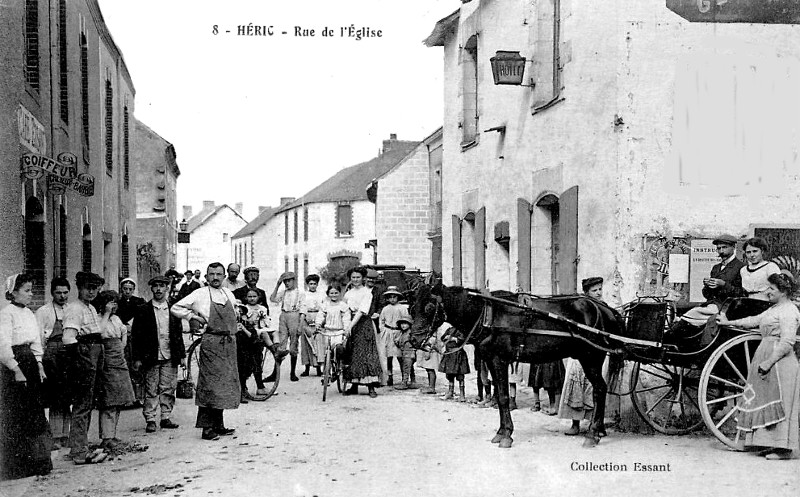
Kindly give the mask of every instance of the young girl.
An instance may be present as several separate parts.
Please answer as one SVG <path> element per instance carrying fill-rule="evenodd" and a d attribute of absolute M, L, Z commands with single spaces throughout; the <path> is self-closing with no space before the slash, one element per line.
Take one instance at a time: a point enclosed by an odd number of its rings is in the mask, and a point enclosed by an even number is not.
<path fill-rule="evenodd" d="M 257 289 L 253 288 L 247 290 L 245 307 L 246 311 L 242 316 L 241 321 L 251 338 L 249 339 L 259 339 L 264 342 L 266 348 L 274 354 L 275 358 L 278 363 L 289 353 L 285 350 L 279 350 L 272 340 L 269 333 L 269 314 L 267 309 L 262 305 L 258 304 L 259 296 Z M 251 364 L 257 386 L 256 395 L 266 395 L 267 393 L 260 369 L 261 364 Z M 246 388 L 244 384 L 242 384 L 243 393 Z"/>
<path fill-rule="evenodd" d="M 397 390 L 405 390 L 409 388 L 412 383 L 411 374 L 414 364 L 416 353 L 411 342 L 411 337 L 410 332 L 412 321 L 410 316 L 406 310 L 396 320 L 399 331 L 394 337 L 394 343 L 398 350 L 402 376 L 402 381 L 393 388 Z"/>
<path fill-rule="evenodd" d="M 441 346 L 441 338 L 444 326 L 450 326 L 444 323 L 437 331 L 422 344 L 422 349 L 417 351 L 417 361 L 422 368 L 426 369 L 428 380 L 428 386 L 420 390 L 422 394 L 436 394 L 436 373 L 440 366 L 440 362 L 441 356 L 440 352 Z"/>
<path fill-rule="evenodd" d="M 0 311 L 0 480 L 16 479 L 34 475 L 44 475 L 50 473 L 52 466 L 50 455 L 51 443 L 50 430 L 40 398 L 41 382 L 45 377 L 42 361 L 43 355 L 41 332 L 33 312 L 28 308 L 33 296 L 32 287 L 33 277 L 23 274 L 17 274 L 6 279 L 5 296 L 11 302 Z"/>
<path fill-rule="evenodd" d="M 324 338 L 324 345 L 325 349 L 330 346 L 334 348 L 340 346 L 344 340 L 343 330 L 350 324 L 351 318 L 351 314 L 348 305 L 341 300 L 341 289 L 337 284 L 332 284 L 326 291 L 327 298 L 322 303 L 316 317 L 315 324 L 317 328 Z M 324 355 L 324 348 L 322 352 Z"/>
<path fill-rule="evenodd" d="M 447 393 L 443 400 L 450 400 L 454 398 L 454 383 L 457 379 L 459 383 L 459 391 L 458 402 L 466 402 L 464 379 L 465 375 L 470 373 L 467 355 L 462 346 L 464 342 L 464 334 L 454 327 L 449 327 L 442 335 L 441 340 L 444 345 L 444 353 L 440 361 L 439 371 L 445 373 L 449 384 Z M 450 326 L 447 322 L 443 326 Z"/>
<path fill-rule="evenodd" d="M 101 387 L 98 401 L 99 409 L 99 431 L 102 442 L 101 447 L 109 451 L 113 451 L 120 441 L 116 436 L 121 407 L 133 404 L 135 397 L 127 364 L 125 360 L 124 351 L 127 340 L 127 328 L 116 314 L 118 306 L 119 294 L 112 290 L 107 290 L 100 293 L 92 303 L 97 310 L 100 317 L 100 328 L 103 340 L 103 367 L 100 382 Z"/>

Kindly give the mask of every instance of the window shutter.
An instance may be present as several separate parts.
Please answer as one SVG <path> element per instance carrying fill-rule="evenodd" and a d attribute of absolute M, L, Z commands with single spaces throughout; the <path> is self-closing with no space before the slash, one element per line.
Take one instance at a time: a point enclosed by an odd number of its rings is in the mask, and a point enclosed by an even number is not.
<path fill-rule="evenodd" d="M 559 199 L 559 224 L 560 250 L 558 255 L 559 261 L 559 271 L 560 293 L 565 294 L 572 294 L 577 293 L 578 237 L 578 185 L 564 191 Z"/>
<path fill-rule="evenodd" d="M 486 273 L 485 268 L 486 262 L 485 258 L 486 246 L 485 240 L 486 224 L 486 211 L 484 206 L 477 211 L 475 219 L 475 234 L 474 238 L 475 248 L 475 269 L 476 285 L 477 289 L 484 289 L 486 281 Z"/>
<path fill-rule="evenodd" d="M 462 277 L 461 266 L 462 262 L 461 255 L 461 219 L 456 215 L 452 215 L 452 239 L 453 261 L 453 286 L 461 286 L 462 282 Z"/>
<path fill-rule="evenodd" d="M 517 203 L 517 248 L 518 266 L 517 281 L 519 289 L 526 292 L 531 290 L 531 265 L 532 261 L 531 246 L 531 205 L 526 199 L 518 198 Z"/>

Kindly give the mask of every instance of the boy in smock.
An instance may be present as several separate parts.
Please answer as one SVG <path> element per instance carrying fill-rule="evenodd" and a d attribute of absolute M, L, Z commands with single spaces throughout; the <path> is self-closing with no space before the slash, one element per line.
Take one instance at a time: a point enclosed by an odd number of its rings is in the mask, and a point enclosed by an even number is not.
<path fill-rule="evenodd" d="M 389 286 L 383 295 L 387 303 L 381 311 L 379 318 L 379 329 L 378 342 L 379 354 L 385 359 L 387 368 L 386 369 L 387 375 L 383 379 L 385 384 L 389 386 L 393 386 L 393 359 L 400 356 L 400 352 L 394 341 L 399 330 L 397 320 L 408 313 L 407 307 L 398 302 L 402 295 L 399 291 L 397 286 Z"/>

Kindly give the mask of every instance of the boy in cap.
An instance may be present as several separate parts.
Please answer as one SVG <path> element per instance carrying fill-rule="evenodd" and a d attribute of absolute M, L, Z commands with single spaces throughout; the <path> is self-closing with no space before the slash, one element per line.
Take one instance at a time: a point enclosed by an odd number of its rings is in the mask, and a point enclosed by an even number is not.
<path fill-rule="evenodd" d="M 287 350 L 287 342 L 291 358 L 290 381 L 299 381 L 295 371 L 296 369 L 299 342 L 300 322 L 300 310 L 303 304 L 303 293 L 297 287 L 295 272 L 285 272 L 280 276 L 270 297 L 270 301 L 280 305 L 278 336 L 280 345 L 283 350 Z M 280 290 L 280 284 L 284 284 L 284 289 Z"/>
<path fill-rule="evenodd" d="M 324 362 L 325 342 L 325 337 L 317 331 L 315 324 L 316 318 L 325 299 L 325 295 L 318 291 L 320 277 L 315 274 L 310 274 L 305 278 L 306 290 L 300 310 L 300 325 L 303 336 L 303 351 L 301 355 L 301 360 L 306 370 L 299 376 L 309 376 L 311 364 L 315 365 L 317 376 L 321 376 L 321 368 Z"/>
<path fill-rule="evenodd" d="M 153 296 L 151 300 L 142 304 L 136 308 L 132 326 L 130 344 L 134 371 L 140 372 L 144 380 L 144 391 L 143 414 L 146 424 L 146 433 L 156 432 L 156 417 L 160 405 L 160 427 L 164 429 L 174 429 L 179 427 L 170 418 L 175 402 L 175 394 L 178 377 L 178 365 L 185 366 L 185 351 L 182 333 L 182 324 L 180 319 L 171 315 L 168 300 L 171 279 L 165 276 L 155 276 L 148 281 Z"/>
<path fill-rule="evenodd" d="M 396 324 L 400 328 L 394 339 L 395 345 L 398 347 L 401 366 L 402 379 L 399 385 L 393 387 L 397 390 L 405 390 L 410 388 L 412 384 L 411 375 L 416 356 L 416 352 L 411 342 L 411 333 L 412 319 L 408 311 L 403 311 L 396 320 Z"/>
<path fill-rule="evenodd" d="M 383 379 L 386 385 L 393 386 L 393 359 L 400 356 L 400 352 L 394 340 L 399 328 L 397 324 L 398 319 L 408 313 L 407 308 L 399 303 L 399 300 L 402 296 L 397 286 L 389 286 L 382 296 L 387 300 L 387 305 L 381 310 L 379 320 L 379 328 L 378 343 L 379 353 L 386 362 L 386 370 L 387 376 Z"/>
<path fill-rule="evenodd" d="M 67 306 L 64 316 L 62 342 L 72 350 L 71 389 L 73 400 L 72 421 L 69 434 L 70 456 L 75 464 L 84 464 L 92 461 L 94 455 L 88 449 L 88 434 L 94 400 L 98 396 L 104 361 L 104 353 L 100 319 L 91 301 L 96 298 L 100 287 L 106 282 L 103 278 L 93 272 L 77 272 L 75 281 L 78 292 L 78 299 Z"/>

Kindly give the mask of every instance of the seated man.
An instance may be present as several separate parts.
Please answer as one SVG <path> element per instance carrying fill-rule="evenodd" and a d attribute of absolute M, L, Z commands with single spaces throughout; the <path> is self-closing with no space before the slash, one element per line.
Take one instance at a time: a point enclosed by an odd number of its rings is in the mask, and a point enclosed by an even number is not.
<path fill-rule="evenodd" d="M 702 290 L 703 296 L 708 300 L 703 304 L 691 309 L 678 319 L 672 327 L 672 332 L 678 336 L 685 335 L 689 326 L 693 326 L 699 328 L 704 326 L 710 317 L 718 314 L 723 302 L 727 299 L 741 295 L 742 290 L 740 269 L 744 266 L 743 262 L 736 257 L 736 238 L 728 234 L 724 234 L 714 239 L 713 243 L 722 262 L 713 266 L 709 277 L 703 280 L 704 286 Z"/>

